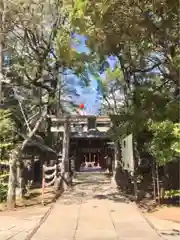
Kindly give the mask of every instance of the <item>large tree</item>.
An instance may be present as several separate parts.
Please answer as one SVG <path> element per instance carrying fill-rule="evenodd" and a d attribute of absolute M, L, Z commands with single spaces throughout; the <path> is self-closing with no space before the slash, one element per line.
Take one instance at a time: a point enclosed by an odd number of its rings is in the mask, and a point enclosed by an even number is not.
<path fill-rule="evenodd" d="M 75 0 L 74 23 L 75 30 L 87 36 L 88 38 L 87 44 L 89 47 L 104 64 L 107 56 L 114 55 L 117 60 L 117 66 L 109 78 L 111 82 L 115 82 L 118 78 L 119 91 L 123 92 L 126 102 L 126 107 L 133 105 L 137 107 L 130 110 L 136 110 L 144 116 L 148 119 L 153 112 L 159 117 L 165 118 L 170 117 L 175 118 L 171 120 L 177 121 L 177 101 L 179 86 L 179 58 L 178 29 L 179 23 L 178 19 L 179 13 L 178 1 L 166 1 L 162 0 L 157 2 L 147 1 L 116 1 L 98 1 L 93 6 L 91 1 L 85 1 Z M 160 107 L 167 102 L 169 111 L 173 105 L 175 112 L 172 117 L 169 112 L 167 117 L 164 113 L 158 114 Z M 141 116 L 135 113 L 133 117 Z M 139 112 L 138 108 L 143 110 Z"/>
<path fill-rule="evenodd" d="M 52 138 L 50 129 L 51 127 L 51 114 L 57 115 L 58 111 L 63 112 L 63 103 L 59 97 L 58 91 L 63 91 L 59 88 L 63 83 L 60 78 L 61 74 L 65 74 L 65 69 L 70 68 L 77 72 L 82 65 L 80 56 L 70 47 L 71 31 L 71 5 L 58 0 L 44 1 L 39 0 L 35 2 L 30 1 L 19 1 L 13 5 L 8 5 L 8 11 L 4 11 L 4 15 L 7 19 L 7 14 L 11 14 L 15 8 L 16 17 L 12 18 L 6 31 L 2 32 L 2 28 L 5 26 L 6 22 L 2 22 L 1 37 L 4 32 L 3 44 L 7 47 L 10 60 L 7 68 L 4 68 L 0 73 L 9 80 L 6 83 L 8 89 L 12 89 L 13 96 L 18 102 L 19 108 L 24 119 L 16 131 L 24 140 L 15 145 L 10 158 L 10 171 L 8 197 L 8 202 L 10 206 L 14 206 L 15 202 L 16 176 L 16 168 L 17 162 L 21 160 L 21 155 L 28 142 L 35 136 L 44 122 L 47 134 L 46 139 L 46 145 L 43 146 L 44 149 L 53 151 L 51 142 Z M 2 9 L 7 5 L 3 2 Z"/>
<path fill-rule="evenodd" d="M 101 0 L 95 2 L 79 0 L 75 1 L 74 22 L 74 29 L 80 33 L 88 37 L 87 45 L 104 66 L 107 56 L 113 55 L 116 59 L 116 66 L 114 70 L 109 68 L 105 70 L 106 81 L 102 80 L 101 76 L 97 76 L 102 92 L 104 99 L 107 103 L 109 113 L 115 113 L 112 117 L 113 125 L 113 133 L 115 133 L 115 139 L 120 140 L 129 133 L 134 133 L 135 147 L 139 136 L 142 136 L 144 129 L 148 130 L 152 127 L 152 135 L 156 138 L 150 143 L 154 144 L 157 140 L 157 137 L 158 128 L 164 126 L 164 135 L 161 141 L 170 141 L 166 134 L 168 130 L 173 128 L 172 124 L 178 121 L 179 78 L 180 55 L 179 42 L 179 4 L 177 0 L 171 1 L 166 0 L 154 1 L 143 1 L 121 0 L 105 1 Z M 119 105 L 119 95 L 114 93 L 119 91 L 123 96 L 123 103 L 117 107 L 117 102 Z M 108 98 L 112 92 L 112 99 Z M 155 154 L 157 158 L 157 147 Z M 166 156 L 165 152 L 161 156 Z M 167 119 L 170 123 L 166 124 Z M 157 161 L 162 161 L 158 158 Z"/>

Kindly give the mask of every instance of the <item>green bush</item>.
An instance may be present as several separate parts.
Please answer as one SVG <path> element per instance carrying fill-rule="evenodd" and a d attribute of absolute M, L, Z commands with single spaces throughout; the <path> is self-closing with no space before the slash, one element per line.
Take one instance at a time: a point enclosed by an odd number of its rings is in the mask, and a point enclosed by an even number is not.
<path fill-rule="evenodd" d="M 165 191 L 165 193 L 164 198 L 167 199 L 176 197 L 180 197 L 180 190 L 169 190 Z"/>
<path fill-rule="evenodd" d="M 9 162 L 9 153 L 13 146 L 13 133 L 14 123 L 12 119 L 11 118 L 11 112 L 7 110 L 0 109 L 0 202 L 6 200 L 8 188 L 7 184 L 8 180 Z M 3 165 L 3 169 L 2 167 Z"/>
<path fill-rule="evenodd" d="M 149 149 L 150 153 L 154 156 L 159 166 L 160 165 L 164 165 L 171 161 L 177 157 L 179 157 L 180 149 L 180 124 L 178 123 L 174 123 L 170 121 L 156 122 L 150 121 L 149 124 L 149 130 L 152 132 L 153 136 L 152 140 L 149 144 Z"/>
<path fill-rule="evenodd" d="M 6 200 L 8 188 L 7 184 L 0 183 L 0 202 L 2 202 Z"/>

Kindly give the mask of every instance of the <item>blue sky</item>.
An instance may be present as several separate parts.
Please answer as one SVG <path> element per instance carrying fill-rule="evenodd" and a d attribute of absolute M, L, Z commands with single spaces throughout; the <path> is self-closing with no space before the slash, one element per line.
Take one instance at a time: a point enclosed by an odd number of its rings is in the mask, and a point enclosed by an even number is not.
<path fill-rule="evenodd" d="M 100 106 L 100 101 L 98 101 L 98 97 L 99 95 L 97 91 L 97 82 L 89 73 L 90 85 L 87 87 L 81 87 L 78 79 L 75 75 L 74 77 L 76 80 L 76 87 L 75 85 L 76 90 L 79 95 L 79 96 L 72 96 L 73 101 L 78 104 L 83 103 L 85 106 L 85 110 L 86 114 L 97 114 L 98 111 Z M 86 46 L 86 38 L 82 36 L 75 34 L 74 35 L 75 39 L 76 37 L 76 41 L 72 43 L 72 47 L 76 49 L 77 52 L 82 53 L 90 53 L 90 51 Z"/>
<path fill-rule="evenodd" d="M 98 84 L 96 79 L 90 74 L 89 75 L 90 85 L 87 87 L 81 87 L 80 82 L 80 81 L 76 76 L 71 74 L 71 78 L 73 78 L 74 82 L 75 89 L 79 96 L 71 95 L 73 102 L 77 104 L 83 103 L 85 106 L 85 110 L 86 114 L 98 114 L 101 104 L 100 100 L 101 96 L 98 90 Z M 79 53 L 85 53 L 90 54 L 90 50 L 87 48 L 86 43 L 87 38 L 83 36 L 77 34 L 73 34 L 72 37 L 75 40 L 71 42 L 71 46 Z M 114 56 L 110 56 L 106 58 L 106 62 L 110 65 L 108 66 L 112 69 L 115 64 L 116 60 Z M 105 72 L 103 71 L 100 75 L 103 79 L 105 76 Z M 72 82 L 70 82 L 68 86 L 72 87 Z"/>

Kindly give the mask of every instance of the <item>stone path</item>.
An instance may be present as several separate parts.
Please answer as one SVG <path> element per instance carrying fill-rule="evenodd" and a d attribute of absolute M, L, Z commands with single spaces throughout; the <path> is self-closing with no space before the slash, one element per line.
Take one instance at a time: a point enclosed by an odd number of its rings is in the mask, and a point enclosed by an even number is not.
<path fill-rule="evenodd" d="M 75 185 L 72 190 L 65 193 L 63 195 L 56 203 L 53 208 L 51 213 L 46 220 L 37 231 L 32 238 L 32 240 L 51 240 L 49 239 L 58 240 L 118 240 L 159 240 L 161 239 L 154 229 L 153 230 L 137 208 L 135 204 L 131 203 L 117 192 L 117 190 L 111 185 L 109 180 L 101 173 L 81 173 L 78 177 Z"/>
<path fill-rule="evenodd" d="M 49 207 L 45 207 L 39 206 L 37 207 L 27 208 L 15 211 L 5 212 L 0 212 L 0 240 L 25 240 L 26 238 L 39 223 L 42 218 L 45 214 L 48 211 Z"/>
<path fill-rule="evenodd" d="M 180 238 L 180 206 L 178 207 L 168 206 L 161 206 L 155 211 L 150 213 L 146 213 L 146 216 L 148 219 L 153 225 L 165 240 L 179 240 Z"/>
<path fill-rule="evenodd" d="M 159 233 L 163 238 L 165 240 L 179 240 L 180 238 L 180 224 L 178 223 L 166 220 L 158 219 L 149 215 L 147 215 L 148 220 L 150 221 Z"/>

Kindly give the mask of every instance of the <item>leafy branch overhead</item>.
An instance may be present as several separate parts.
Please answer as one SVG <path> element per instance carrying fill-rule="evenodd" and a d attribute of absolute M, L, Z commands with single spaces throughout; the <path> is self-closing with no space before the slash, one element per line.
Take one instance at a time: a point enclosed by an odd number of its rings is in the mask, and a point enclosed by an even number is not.
<path fill-rule="evenodd" d="M 179 17 L 180 11 L 178 1 L 141 1 L 121 0 L 105 1 L 101 0 L 95 2 L 78 0 L 74 2 L 73 25 L 74 30 L 88 37 L 87 45 L 99 60 L 100 70 L 102 74 L 93 74 L 98 81 L 103 98 L 102 106 L 111 117 L 113 124 L 112 132 L 114 135 L 114 139 L 119 140 L 129 133 L 133 132 L 136 137 L 141 136 L 146 129 L 152 133 L 152 141 L 148 143 L 152 146 L 148 150 L 156 157 L 157 161 L 164 162 L 171 161 L 176 151 L 178 152 L 178 137 L 173 134 L 177 127 L 179 106 L 179 59 L 180 55 L 179 40 Z M 115 63 L 113 67 L 106 62 L 109 56 L 113 57 Z M 168 146 L 166 145 L 169 140 Z"/>
<path fill-rule="evenodd" d="M 179 9 L 177 1 L 166 1 L 162 0 L 157 2 L 147 1 L 134 1 L 128 0 L 116 1 L 99 1 L 92 4 L 92 1 L 86 1 L 78 0 L 74 2 L 77 9 L 74 15 L 74 29 L 89 37 L 87 43 L 91 50 L 93 50 L 103 56 L 108 55 L 114 55 L 119 58 L 122 67 L 129 68 L 130 73 L 141 72 L 148 72 L 151 70 L 158 68 L 164 78 L 166 78 L 178 86 L 179 46 L 178 41 L 178 23 Z M 147 67 L 147 62 L 152 66 Z"/>

